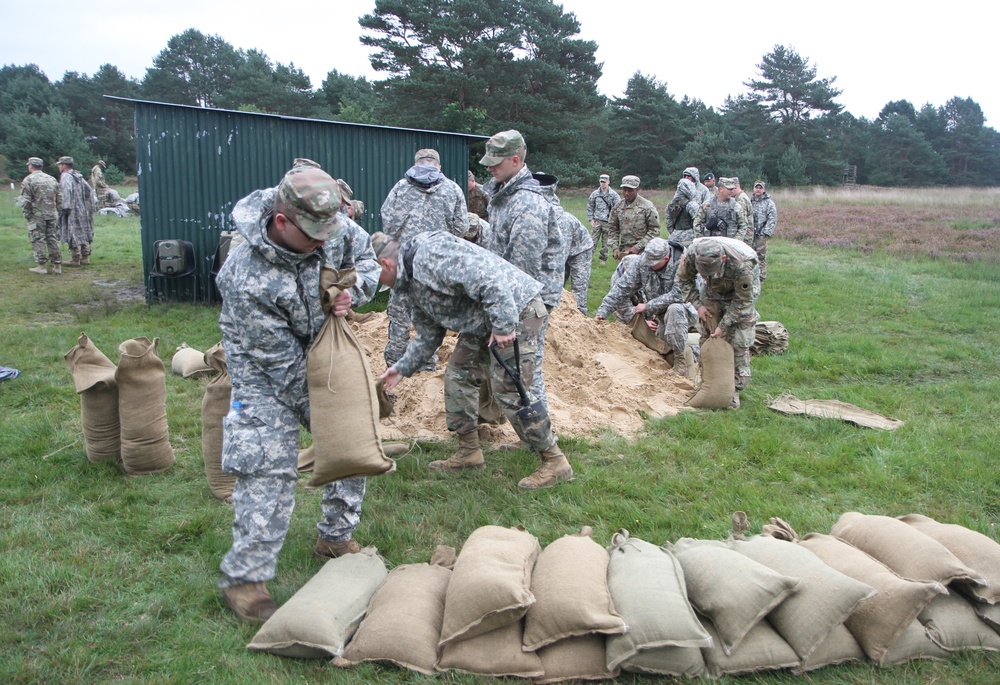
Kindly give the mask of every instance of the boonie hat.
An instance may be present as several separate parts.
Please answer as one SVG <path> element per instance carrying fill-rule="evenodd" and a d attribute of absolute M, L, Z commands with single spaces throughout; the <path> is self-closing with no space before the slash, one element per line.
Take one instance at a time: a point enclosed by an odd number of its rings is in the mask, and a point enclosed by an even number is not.
<path fill-rule="evenodd" d="M 324 171 L 316 167 L 297 167 L 287 172 L 278 187 L 278 196 L 293 221 L 301 231 L 314 240 L 326 241 L 336 237 L 343 226 L 340 210 L 343 199 L 337 181 Z"/>
<path fill-rule="evenodd" d="M 69 156 L 63 156 L 58 159 L 57 164 L 66 164 L 72 166 L 74 165 L 74 161 L 73 157 Z"/>
<path fill-rule="evenodd" d="M 702 239 L 693 244 L 696 263 L 696 268 L 699 274 L 706 278 L 712 277 L 718 275 L 724 266 L 723 259 L 725 252 L 721 245 L 717 241 L 710 239 Z"/>
<path fill-rule="evenodd" d="M 38 157 L 30 157 L 27 161 L 28 164 L 35 166 L 42 167 L 43 165 L 43 160 Z"/>
<path fill-rule="evenodd" d="M 516 130 L 507 130 L 493 135 L 486 143 L 486 154 L 479 160 L 480 164 L 487 166 L 497 165 L 507 158 L 517 154 L 523 155 L 526 151 L 526 145 L 522 135 Z"/>
<path fill-rule="evenodd" d="M 736 181 L 732 178 L 724 177 L 720 177 L 718 180 L 718 184 L 721 186 L 731 190 L 736 188 Z"/>
<path fill-rule="evenodd" d="M 433 159 L 436 163 L 440 164 L 440 157 L 438 152 L 434 149 L 426 148 L 428 149 L 421 149 L 416 152 L 414 158 L 414 163 L 418 162 L 422 159 Z"/>
<path fill-rule="evenodd" d="M 622 179 L 620 188 L 624 188 L 637 189 L 640 185 L 640 177 L 633 175 L 625 175 Z"/>
<path fill-rule="evenodd" d="M 644 258 L 647 265 L 654 265 L 666 257 L 670 250 L 670 246 L 667 240 L 660 238 L 653 238 L 647 244 L 643 252 Z"/>

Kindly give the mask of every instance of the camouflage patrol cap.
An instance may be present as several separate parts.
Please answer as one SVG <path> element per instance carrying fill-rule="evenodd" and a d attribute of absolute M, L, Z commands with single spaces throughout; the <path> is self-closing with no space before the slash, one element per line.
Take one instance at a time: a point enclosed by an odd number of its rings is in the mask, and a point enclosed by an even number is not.
<path fill-rule="evenodd" d="M 337 184 L 340 192 L 341 197 L 346 201 L 350 201 L 353 197 L 353 191 L 346 181 L 342 179 L 336 179 Z"/>
<path fill-rule="evenodd" d="M 697 167 L 688 167 L 682 172 L 682 176 L 688 175 L 692 177 L 696 182 L 700 182 L 700 175 L 699 171 Z"/>
<path fill-rule="evenodd" d="M 310 159 L 306 158 L 295 158 L 293 162 L 293 168 L 321 168 L 320 164 Z"/>
<path fill-rule="evenodd" d="M 479 215 L 473 212 L 468 212 L 467 215 L 469 231 L 473 231 L 478 230 L 480 225 L 480 219 Z"/>
<path fill-rule="evenodd" d="M 659 262 L 669 254 L 670 248 L 668 241 L 662 238 L 653 238 L 647 244 L 643 252 L 644 258 L 647 265 L 653 265 Z"/>
<path fill-rule="evenodd" d="M 724 177 L 720 177 L 718 180 L 718 184 L 723 187 L 731 190 L 736 189 L 737 181 L 732 178 Z"/>
<path fill-rule="evenodd" d="M 384 232 L 379 231 L 371 234 L 371 239 L 372 247 L 378 259 L 387 244 L 393 241 L 393 238 Z"/>
<path fill-rule="evenodd" d="M 719 242 L 710 238 L 704 238 L 695 241 L 692 246 L 695 258 L 697 271 L 705 278 L 713 277 L 719 274 L 723 268 L 725 251 Z"/>
<path fill-rule="evenodd" d="M 38 157 L 31 157 L 26 161 L 30 165 L 36 166 L 40 168 L 44 165 L 42 159 Z"/>
<path fill-rule="evenodd" d="M 494 134 L 486 143 L 486 154 L 479 160 L 480 164 L 487 166 L 494 166 L 500 163 L 505 159 L 515 155 L 523 156 L 526 152 L 526 144 L 521 133 L 513 129 Z"/>
<path fill-rule="evenodd" d="M 290 218 L 301 231 L 314 240 L 326 241 L 336 237 L 341 231 L 343 224 L 340 211 L 343 199 L 337 183 L 328 173 L 316 167 L 297 167 L 287 172 L 278 187 L 278 196 Z"/>
<path fill-rule="evenodd" d="M 425 148 L 417 151 L 414 156 L 414 163 L 418 163 L 421 159 L 432 159 L 438 164 L 440 164 L 440 155 L 435 149 Z"/>
<path fill-rule="evenodd" d="M 766 183 L 761 180 L 757 180 L 754 184 L 754 188 L 759 187 L 763 189 L 767 188 L 766 187 Z"/>
<path fill-rule="evenodd" d="M 65 164 L 70 166 L 74 166 L 74 161 L 73 157 L 69 156 L 63 156 L 58 159 L 57 164 Z"/>
<path fill-rule="evenodd" d="M 730 178 L 734 185 L 738 187 L 740 184 L 739 178 L 734 176 L 735 177 L 730 177 Z"/>
<path fill-rule="evenodd" d="M 350 203 L 352 205 L 354 214 L 354 219 L 360 218 L 364 215 L 365 209 L 365 205 L 363 201 L 359 200 L 351 200 Z"/>
<path fill-rule="evenodd" d="M 601 174 L 599 177 L 599 181 L 610 181 L 610 176 L 607 174 Z"/>
<path fill-rule="evenodd" d="M 639 188 L 640 184 L 640 178 L 635 175 L 627 175 L 622 178 L 621 184 L 621 188 L 626 188 L 635 189 Z"/>

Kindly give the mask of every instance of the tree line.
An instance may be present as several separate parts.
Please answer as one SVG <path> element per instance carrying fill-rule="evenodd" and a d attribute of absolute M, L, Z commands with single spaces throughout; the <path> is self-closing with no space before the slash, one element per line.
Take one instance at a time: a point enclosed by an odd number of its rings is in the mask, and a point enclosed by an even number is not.
<path fill-rule="evenodd" d="M 331 70 L 317 88 L 300 68 L 272 61 L 263 51 L 236 49 L 222 38 L 190 29 L 171 38 L 140 81 L 128 78 L 114 65 L 105 63 L 93 76 L 70 71 L 53 83 L 35 64 L 0 67 L 0 152 L 6 156 L 11 177 L 23 176 L 26 157 L 39 154 L 49 162 L 66 153 L 90 163 L 101 157 L 112 166 L 110 177 L 133 172 L 135 160 L 132 107 L 102 98 L 105 94 L 164 102 L 352 122 L 490 135 L 506 128 L 519 128 L 529 142 L 531 167 L 560 176 L 564 185 L 590 185 L 600 173 L 639 174 L 646 186 L 673 187 L 685 166 L 786 186 L 841 183 L 846 165 L 855 166 L 857 183 L 889 186 L 1000 185 L 1000 133 L 986 125 L 981 107 L 971 98 L 955 97 L 940 105 L 892 101 L 872 121 L 843 111 L 835 76 L 819 77 L 818 67 L 791 47 L 777 44 L 748 74 L 744 92 L 730 97 L 717 109 L 693 97 L 675 98 L 663 81 L 637 71 L 620 97 L 605 98 L 596 87 L 603 68 L 596 60 L 597 42 L 580 39 L 578 19 L 551 0 L 512 0 L 503 4 L 468 0 L 377 0 L 374 11 L 360 19 L 360 42 L 371 49 L 371 66 L 385 78 L 372 81 Z"/>

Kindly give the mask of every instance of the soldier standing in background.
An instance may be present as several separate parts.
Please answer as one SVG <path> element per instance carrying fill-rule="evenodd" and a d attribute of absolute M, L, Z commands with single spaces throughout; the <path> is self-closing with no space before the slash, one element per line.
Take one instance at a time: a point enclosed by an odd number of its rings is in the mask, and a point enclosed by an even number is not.
<path fill-rule="evenodd" d="M 752 227 L 741 205 L 734 198 L 737 186 L 732 178 L 721 177 L 719 181 L 719 188 L 718 195 L 705 202 L 698 211 L 694 220 L 694 233 L 699 237 L 717 236 L 737 239 L 749 244 L 752 233 Z"/>
<path fill-rule="evenodd" d="M 43 160 L 37 157 L 30 157 L 27 162 L 28 174 L 22 181 L 20 194 L 22 213 L 27 222 L 29 234 L 36 266 L 28 270 L 34 273 L 47 274 L 46 262 L 51 262 L 53 274 L 61 274 L 61 253 L 59 245 L 59 228 L 58 223 L 62 207 L 62 198 L 59 185 L 55 178 L 42 171 Z"/>
<path fill-rule="evenodd" d="M 97 197 L 97 205 L 99 209 L 110 206 L 112 206 L 108 194 L 109 189 L 105 181 L 104 174 L 106 167 L 106 162 L 103 160 L 99 160 L 92 169 L 90 176 L 89 182 Z"/>
<path fill-rule="evenodd" d="M 61 173 L 59 183 L 62 199 L 62 206 L 60 222 L 61 238 L 71 249 L 71 261 L 65 263 L 66 266 L 76 267 L 90 264 L 91 247 L 94 235 L 93 217 L 96 210 L 96 198 L 92 189 L 79 171 L 75 170 L 73 157 L 68 156 L 59 157 L 57 165 Z"/>
<path fill-rule="evenodd" d="M 752 230 L 753 209 L 751 199 L 742 189 L 738 177 L 731 177 L 735 187 L 731 195 L 735 202 L 739 204 L 747 218 L 748 224 Z"/>
<path fill-rule="evenodd" d="M 619 195 L 609 187 L 610 176 L 602 173 L 599 178 L 599 188 L 593 191 L 588 199 L 587 208 L 587 215 L 592 231 L 592 238 L 594 246 L 601 245 L 599 257 L 599 264 L 605 265 L 608 257 L 609 225 L 611 211 L 620 201 Z"/>
<path fill-rule="evenodd" d="M 711 171 L 705 174 L 703 180 L 703 184 L 709 191 L 713 196 L 717 195 L 718 189 L 716 186 L 716 180 L 714 175 Z"/>
<path fill-rule="evenodd" d="M 609 236 L 614 258 L 620 260 L 627 255 L 636 255 L 643 251 L 648 241 L 659 236 L 660 228 L 658 212 L 652 202 L 638 194 L 640 178 L 634 175 L 627 175 L 622 178 L 621 185 L 623 200 L 614 207 L 610 217 Z"/>
<path fill-rule="evenodd" d="M 484 220 L 488 220 L 488 206 L 489 198 L 487 194 L 483 191 L 483 187 L 478 183 L 471 169 L 468 173 L 468 211 L 476 214 Z"/>
<path fill-rule="evenodd" d="M 761 179 L 754 183 L 752 202 L 754 229 L 752 246 L 757 253 L 759 261 L 761 282 L 766 281 L 766 260 L 768 239 L 773 233 L 776 226 L 777 218 L 776 206 L 766 191 L 766 185 Z"/>
<path fill-rule="evenodd" d="M 592 269 L 592 259 L 594 243 L 590 233 L 577 217 L 563 208 L 556 193 L 558 178 L 554 175 L 537 172 L 532 176 L 540 185 L 549 202 L 558 208 L 558 218 L 562 230 L 566 252 L 564 286 L 572 280 L 571 290 L 578 309 L 585 317 L 588 313 L 587 299 Z"/>

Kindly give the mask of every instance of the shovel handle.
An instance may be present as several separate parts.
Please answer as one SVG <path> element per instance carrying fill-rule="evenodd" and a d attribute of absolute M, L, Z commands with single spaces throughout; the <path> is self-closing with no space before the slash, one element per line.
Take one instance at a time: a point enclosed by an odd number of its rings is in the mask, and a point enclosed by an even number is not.
<path fill-rule="evenodd" d="M 497 361 L 514 382 L 522 402 L 522 406 L 526 407 L 530 405 L 530 401 L 520 376 L 520 359 L 519 346 L 516 337 L 513 342 L 515 355 L 515 362 L 519 371 L 516 373 L 504 362 L 499 353 L 496 342 L 490 345 L 490 350 Z"/>

